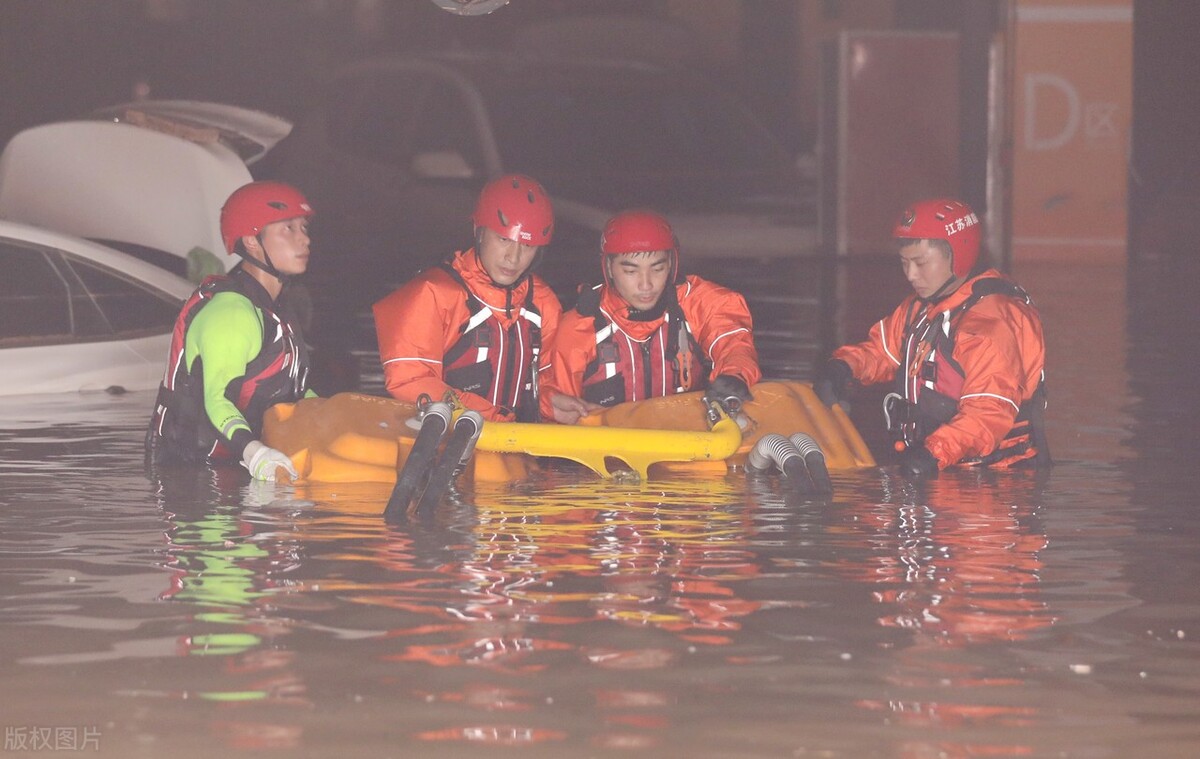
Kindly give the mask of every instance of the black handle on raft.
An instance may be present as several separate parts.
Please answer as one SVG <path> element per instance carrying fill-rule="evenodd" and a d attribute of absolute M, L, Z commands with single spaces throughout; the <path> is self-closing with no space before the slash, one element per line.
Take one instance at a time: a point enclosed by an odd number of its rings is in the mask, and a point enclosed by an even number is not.
<path fill-rule="evenodd" d="M 764 474 L 778 468 L 802 496 L 814 493 L 831 494 L 833 490 L 823 452 L 812 437 L 804 433 L 795 433 L 789 438 L 773 433 L 762 436 L 749 453 L 746 465 L 748 475 Z"/>
<path fill-rule="evenodd" d="M 483 426 L 482 416 L 477 412 L 468 410 L 457 419 L 441 456 L 431 472 L 427 483 L 416 508 L 416 513 L 423 518 L 432 515 L 452 481 L 469 460 Z"/>
<path fill-rule="evenodd" d="M 802 455 L 792 441 L 777 433 L 763 435 L 750 451 L 746 465 L 748 474 L 761 474 L 777 469 L 783 474 L 789 483 L 801 494 L 808 494 L 814 489 Z"/>
<path fill-rule="evenodd" d="M 803 458 L 796 456 L 792 456 L 785 461 L 781 468 L 782 472 L 787 480 L 800 495 L 807 495 L 813 493 L 815 488 L 808 469 Z"/>
<path fill-rule="evenodd" d="M 818 492 L 828 494 L 833 493 L 833 487 L 825 460 L 824 454 L 816 440 L 808 434 L 797 432 L 790 436 L 790 440 L 800 452 L 803 458 L 809 475 Z"/>
<path fill-rule="evenodd" d="M 383 514 L 386 521 L 402 521 L 407 518 L 410 503 L 427 476 L 434 461 L 438 446 L 449 425 L 452 410 L 448 403 L 439 402 L 430 405 L 424 413 L 419 431 L 411 450 L 399 475 Z"/>

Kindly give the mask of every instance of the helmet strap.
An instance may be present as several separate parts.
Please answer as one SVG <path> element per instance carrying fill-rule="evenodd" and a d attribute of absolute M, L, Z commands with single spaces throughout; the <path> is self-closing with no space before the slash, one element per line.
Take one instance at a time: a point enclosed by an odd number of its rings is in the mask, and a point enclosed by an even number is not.
<path fill-rule="evenodd" d="M 260 248 L 263 252 L 263 261 L 260 261 L 247 253 L 242 245 L 239 254 L 244 262 L 257 268 L 278 280 L 282 283 L 286 283 L 290 276 L 278 271 L 271 261 L 260 234 L 255 236 Z"/>
<path fill-rule="evenodd" d="M 953 286 L 962 281 L 956 275 L 952 273 L 947 281 L 932 294 L 925 298 L 919 299 L 926 303 L 935 303 L 950 294 L 954 290 Z"/>
<path fill-rule="evenodd" d="M 534 258 L 530 264 L 511 285 L 503 285 L 497 282 L 488 274 L 491 284 L 496 287 L 511 292 L 522 284 L 525 280 L 530 278 L 534 269 L 541 260 L 543 246 L 539 246 Z M 474 249 L 475 257 L 480 269 L 487 275 L 487 269 L 482 265 L 481 251 L 483 236 L 483 227 L 475 226 L 475 242 Z"/>
<path fill-rule="evenodd" d="M 632 321 L 639 322 L 647 322 L 659 319 L 669 309 L 678 304 L 678 300 L 675 282 L 669 280 L 656 303 L 650 308 L 646 310 L 639 310 L 630 306 L 627 317 Z"/>
<path fill-rule="evenodd" d="M 657 320 L 671 307 L 678 304 L 676 287 L 684 281 L 678 266 L 678 248 L 670 250 L 671 271 L 664 289 L 656 303 L 650 309 L 642 310 L 629 306 L 627 313 L 627 318 L 636 322 L 647 322 Z M 612 261 L 620 254 L 604 254 L 602 260 L 602 272 L 603 284 L 607 287 L 615 289 L 611 272 Z"/>

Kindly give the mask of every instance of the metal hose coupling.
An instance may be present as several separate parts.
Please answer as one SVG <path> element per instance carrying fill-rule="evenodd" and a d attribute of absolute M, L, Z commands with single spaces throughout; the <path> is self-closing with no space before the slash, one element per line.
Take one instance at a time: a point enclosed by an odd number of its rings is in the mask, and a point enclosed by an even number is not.
<path fill-rule="evenodd" d="M 453 409 L 452 405 L 444 400 L 435 403 L 428 394 L 423 393 L 418 396 L 415 406 L 415 412 L 413 416 L 406 420 L 405 425 L 411 429 L 420 431 L 428 413 L 432 412 L 443 419 L 448 430 Z"/>
<path fill-rule="evenodd" d="M 461 473 L 469 462 L 483 429 L 484 419 L 478 411 L 466 409 L 455 423 L 454 429 L 457 430 L 466 425 L 470 425 L 472 432 L 458 463 L 455 474 Z"/>
<path fill-rule="evenodd" d="M 430 422 L 432 417 L 441 417 L 443 428 L 449 429 L 452 416 L 453 410 L 450 404 L 444 401 L 438 401 L 427 404 L 419 415 L 422 426 Z"/>
<path fill-rule="evenodd" d="M 792 441 L 781 435 L 772 433 L 764 436 L 753 447 L 748 457 L 747 468 L 748 473 L 763 473 L 775 468 L 782 472 L 787 481 L 802 493 L 807 493 L 813 488 L 804 458 L 799 449 Z"/>
<path fill-rule="evenodd" d="M 738 421 L 740 428 L 744 429 L 745 425 L 741 422 L 741 414 L 743 403 L 741 399 L 736 396 L 719 397 L 707 392 L 700 398 L 706 409 L 709 426 L 713 426 L 721 417 L 716 407 L 727 416 Z"/>
<path fill-rule="evenodd" d="M 434 513 L 443 496 L 450 488 L 469 460 L 482 430 L 483 418 L 477 411 L 467 410 L 462 413 L 455 422 L 441 455 L 430 472 L 424 489 L 418 501 L 416 508 L 417 515 L 428 517 Z"/>
<path fill-rule="evenodd" d="M 803 463 L 803 457 L 799 449 L 787 438 L 779 434 L 772 433 L 762 436 L 750 451 L 747 462 L 747 468 L 756 472 L 767 472 L 775 468 L 784 471 L 785 464 L 794 458 Z"/>

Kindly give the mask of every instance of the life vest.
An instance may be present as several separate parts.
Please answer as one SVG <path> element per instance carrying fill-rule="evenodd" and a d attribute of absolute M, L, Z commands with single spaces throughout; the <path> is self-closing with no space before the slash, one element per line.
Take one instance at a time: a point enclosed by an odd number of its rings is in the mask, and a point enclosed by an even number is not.
<path fill-rule="evenodd" d="M 299 401 L 305 394 L 310 365 L 307 348 L 299 329 L 286 314 L 284 302 L 273 302 L 263 288 L 244 270 L 238 269 L 233 274 L 209 276 L 185 303 L 175 323 L 166 373 L 160 386 L 146 441 L 148 453 L 162 451 L 185 461 L 228 461 L 234 458 L 220 433 L 213 425 L 204 408 L 203 356 L 197 356 L 190 367 L 185 364 L 185 340 L 187 332 L 198 313 L 219 293 L 234 292 L 248 299 L 262 314 L 262 349 L 248 364 L 244 375 L 229 383 L 224 394 L 242 413 L 255 438 L 260 437 L 263 417 L 267 409 L 278 403 Z"/>
<path fill-rule="evenodd" d="M 580 314 L 592 317 L 595 328 L 596 356 L 585 368 L 583 376 L 583 399 L 604 406 L 685 392 L 703 387 L 710 368 L 693 336 L 679 305 L 674 303 L 664 310 L 661 324 L 649 337 L 641 341 L 633 339 L 606 316 L 600 307 L 599 289 L 591 289 L 581 293 L 577 306 Z"/>
<path fill-rule="evenodd" d="M 524 304 L 519 307 L 518 319 L 506 327 L 500 324 L 492 308 L 484 303 L 472 292 L 458 272 L 450 264 L 442 263 L 441 267 L 462 287 L 466 295 L 469 317 L 459 328 L 460 336 L 443 357 L 443 380 L 449 385 L 461 391 L 474 393 L 494 404 L 512 409 L 517 422 L 537 422 L 538 407 L 536 374 L 541 348 L 541 315 L 534 302 L 534 283 L 530 277 Z"/>
<path fill-rule="evenodd" d="M 1016 284 L 997 277 L 978 279 L 973 285 L 971 295 L 955 308 L 931 314 L 928 309 L 920 312 L 923 302 L 915 299 L 907 316 L 903 340 L 903 363 L 896 375 L 896 389 L 885 398 L 884 409 L 889 430 L 907 446 L 920 445 L 932 431 L 952 420 L 957 413 L 965 377 L 965 370 L 954 358 L 957 327 L 963 314 L 985 297 L 999 295 L 1032 304 L 1030 296 Z M 1020 460 L 1037 457 L 1039 463 L 1050 463 L 1044 425 L 1045 385 L 1044 373 L 1033 396 L 1020 405 L 1013 426 L 995 451 L 986 456 L 959 462 L 974 465 L 1010 466 Z"/>

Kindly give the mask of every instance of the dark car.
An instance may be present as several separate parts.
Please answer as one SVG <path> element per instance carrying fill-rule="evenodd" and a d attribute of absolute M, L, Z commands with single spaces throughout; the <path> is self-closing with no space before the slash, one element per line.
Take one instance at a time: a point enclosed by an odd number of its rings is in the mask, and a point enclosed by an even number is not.
<path fill-rule="evenodd" d="M 580 283 L 598 281 L 600 232 L 606 220 L 620 209 L 647 206 L 667 214 L 681 243 L 685 269 L 717 274 L 732 258 L 752 261 L 812 254 L 817 242 L 812 182 L 797 168 L 797 161 L 738 101 L 685 68 L 630 60 L 537 58 L 497 51 L 367 60 L 338 71 L 316 91 L 315 106 L 296 118 L 292 131 L 255 170 L 257 177 L 288 180 L 307 192 L 318 212 L 311 229 L 317 251 L 308 275 L 316 311 L 313 340 L 327 345 L 350 346 L 361 361 L 365 385 L 372 386 L 377 368 L 370 305 L 421 270 L 472 244 L 470 218 L 479 191 L 488 180 L 509 172 L 528 173 L 546 186 L 556 209 L 556 230 L 537 267 L 569 308 Z"/>
<path fill-rule="evenodd" d="M 326 254 L 314 276 L 361 282 L 355 294 L 371 298 L 472 241 L 469 217 L 478 192 L 486 181 L 508 171 L 526 173 L 543 182 L 556 205 L 556 237 L 543 259 L 543 274 L 564 294 L 580 280 L 592 278 L 602 225 L 614 211 L 634 206 L 651 206 L 670 217 L 687 256 L 769 257 L 810 252 L 815 242 L 812 213 L 795 159 L 734 100 L 685 71 L 656 65 L 609 61 L 551 61 L 488 53 L 368 61 L 346 68 L 330 79 L 316 108 L 300 118 L 272 158 L 278 176 L 305 189 L 321 213 L 313 231 Z"/>

